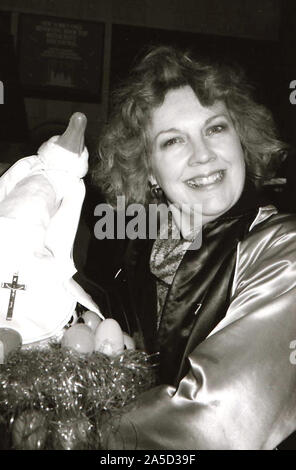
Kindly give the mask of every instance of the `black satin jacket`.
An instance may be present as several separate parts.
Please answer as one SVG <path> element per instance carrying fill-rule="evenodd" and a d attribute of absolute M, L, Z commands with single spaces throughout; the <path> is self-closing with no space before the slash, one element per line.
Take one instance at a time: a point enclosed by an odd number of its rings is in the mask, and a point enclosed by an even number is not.
<path fill-rule="evenodd" d="M 129 292 L 131 329 L 142 332 L 144 342 L 149 351 L 160 351 L 160 384 L 144 393 L 122 413 L 119 420 L 112 419 L 102 433 L 109 439 L 104 448 L 113 449 L 179 449 L 273 449 L 296 430 L 296 369 L 291 348 L 296 340 L 296 215 L 278 214 L 273 206 L 262 206 L 259 200 L 244 193 L 239 203 L 223 216 L 204 227 L 202 249 L 187 251 L 177 271 L 166 301 L 163 320 L 157 333 L 156 328 L 156 292 L 154 280 L 149 271 L 151 242 L 133 242 L 129 248 L 125 270 L 124 293 Z"/>

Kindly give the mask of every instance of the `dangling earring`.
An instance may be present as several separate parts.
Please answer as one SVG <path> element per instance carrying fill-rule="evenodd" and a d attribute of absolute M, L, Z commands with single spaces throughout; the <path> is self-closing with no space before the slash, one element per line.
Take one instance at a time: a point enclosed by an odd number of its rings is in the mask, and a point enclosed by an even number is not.
<path fill-rule="evenodd" d="M 162 195 L 163 197 L 163 192 L 161 188 L 158 184 L 153 184 L 150 188 L 150 192 L 153 198 L 157 199 L 161 199 Z"/>

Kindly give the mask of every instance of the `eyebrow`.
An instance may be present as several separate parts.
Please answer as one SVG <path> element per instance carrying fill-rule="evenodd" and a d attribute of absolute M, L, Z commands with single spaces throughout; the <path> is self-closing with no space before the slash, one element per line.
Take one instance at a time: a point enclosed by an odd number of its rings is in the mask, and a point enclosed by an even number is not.
<path fill-rule="evenodd" d="M 219 114 L 211 116 L 205 120 L 204 126 L 206 126 L 214 119 L 223 117 L 227 119 L 227 120 L 229 119 L 227 115 L 224 113 L 219 113 Z M 154 142 L 160 135 L 172 132 L 180 132 L 180 129 L 176 128 L 171 128 L 163 130 L 159 132 L 158 132 L 154 139 Z"/>

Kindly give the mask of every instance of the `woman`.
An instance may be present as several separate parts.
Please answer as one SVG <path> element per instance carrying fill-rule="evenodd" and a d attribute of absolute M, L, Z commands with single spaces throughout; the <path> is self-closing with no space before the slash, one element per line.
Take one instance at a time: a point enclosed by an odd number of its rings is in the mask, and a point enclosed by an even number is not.
<path fill-rule="evenodd" d="M 115 205 L 117 195 L 124 195 L 128 204 L 135 202 L 147 205 L 158 197 L 172 208 L 173 217 L 170 224 L 181 232 L 181 239 L 134 240 L 129 245 L 123 274 L 130 299 L 130 323 L 148 351 L 160 353 L 160 385 L 142 395 L 118 421 L 113 420 L 105 430 L 108 437 L 107 448 L 146 449 L 273 449 L 296 429 L 296 368 L 290 359 L 292 341 L 296 338 L 296 313 L 294 305 L 296 290 L 296 219 L 294 215 L 281 214 L 264 200 L 258 182 L 271 178 L 274 166 L 280 159 L 285 146 L 277 139 L 272 117 L 267 110 L 253 101 L 251 93 L 242 76 L 230 68 L 199 63 L 174 48 L 161 47 L 151 50 L 134 69 L 128 80 L 117 93 L 113 116 L 101 140 L 100 151 L 101 160 L 95 175 L 109 202 Z M 190 249 L 190 241 L 181 229 L 189 224 L 191 210 L 199 211 L 202 228 L 202 243 L 199 249 Z M 193 226 L 193 237 L 201 237 L 197 226 Z"/>

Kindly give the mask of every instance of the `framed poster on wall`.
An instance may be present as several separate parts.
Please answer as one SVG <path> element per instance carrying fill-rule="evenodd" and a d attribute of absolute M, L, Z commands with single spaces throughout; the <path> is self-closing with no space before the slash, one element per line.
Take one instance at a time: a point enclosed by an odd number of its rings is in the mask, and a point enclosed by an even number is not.
<path fill-rule="evenodd" d="M 21 82 L 26 96 L 31 96 L 56 99 L 99 102 L 101 98 L 104 34 L 104 23 L 84 21 L 40 15 L 21 14 L 19 18 L 18 37 L 18 48 Z"/>

